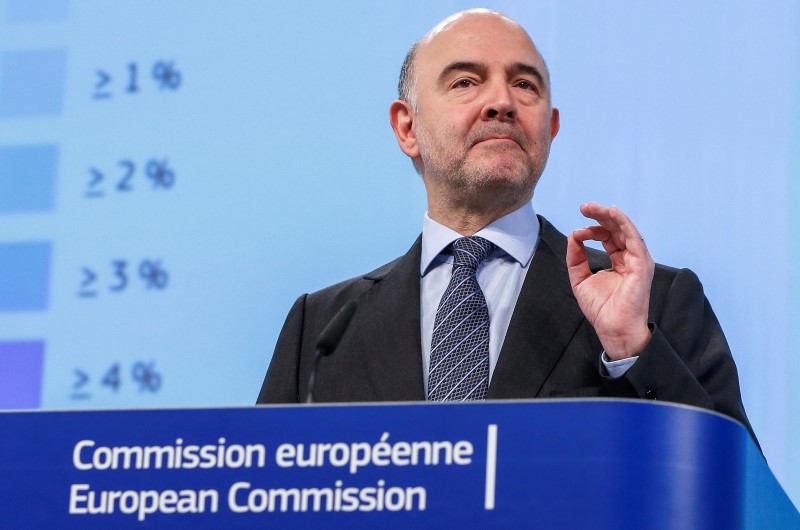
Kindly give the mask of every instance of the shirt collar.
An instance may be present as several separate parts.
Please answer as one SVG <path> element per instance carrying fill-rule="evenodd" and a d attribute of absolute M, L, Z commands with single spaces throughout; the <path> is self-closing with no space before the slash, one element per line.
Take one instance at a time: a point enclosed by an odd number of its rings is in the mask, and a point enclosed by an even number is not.
<path fill-rule="evenodd" d="M 538 244 L 539 222 L 530 202 L 518 209 L 496 220 L 480 230 L 475 235 L 480 236 L 492 242 L 505 254 L 509 255 L 523 267 L 528 265 Z M 420 273 L 423 277 L 430 269 L 432 264 L 445 248 L 462 235 L 430 218 L 426 211 L 424 218 L 422 236 L 422 252 L 420 266 Z"/>

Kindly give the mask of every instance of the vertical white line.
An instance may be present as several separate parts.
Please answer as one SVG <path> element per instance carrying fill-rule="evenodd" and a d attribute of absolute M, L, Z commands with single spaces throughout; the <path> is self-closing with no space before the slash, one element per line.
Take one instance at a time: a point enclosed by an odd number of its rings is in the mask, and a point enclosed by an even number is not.
<path fill-rule="evenodd" d="M 485 496 L 485 510 L 493 510 L 495 507 L 496 468 L 497 450 L 497 424 L 490 424 L 487 429 L 487 448 L 486 471 Z"/>

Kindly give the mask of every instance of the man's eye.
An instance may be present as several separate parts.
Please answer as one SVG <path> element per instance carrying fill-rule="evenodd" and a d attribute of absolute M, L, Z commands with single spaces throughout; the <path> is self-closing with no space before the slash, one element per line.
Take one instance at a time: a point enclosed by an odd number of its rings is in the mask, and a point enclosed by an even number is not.
<path fill-rule="evenodd" d="M 475 85 L 475 84 L 472 80 L 468 79 L 464 78 L 466 79 L 460 79 L 455 82 L 452 86 L 452 87 L 457 89 L 460 88 L 468 88 Z"/>
<path fill-rule="evenodd" d="M 522 80 L 524 81 L 519 81 L 516 86 L 524 90 L 530 90 L 536 92 L 538 92 L 538 88 L 534 83 L 527 81 Z"/>

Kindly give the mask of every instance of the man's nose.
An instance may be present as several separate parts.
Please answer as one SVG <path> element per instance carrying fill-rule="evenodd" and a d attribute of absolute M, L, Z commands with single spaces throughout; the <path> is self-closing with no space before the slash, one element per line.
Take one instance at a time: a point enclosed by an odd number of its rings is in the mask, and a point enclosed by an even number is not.
<path fill-rule="evenodd" d="M 481 117 L 485 120 L 499 120 L 503 121 L 516 119 L 516 105 L 511 91 L 511 87 L 504 82 L 500 83 L 499 82 L 486 87 L 488 88 L 481 113 Z"/>

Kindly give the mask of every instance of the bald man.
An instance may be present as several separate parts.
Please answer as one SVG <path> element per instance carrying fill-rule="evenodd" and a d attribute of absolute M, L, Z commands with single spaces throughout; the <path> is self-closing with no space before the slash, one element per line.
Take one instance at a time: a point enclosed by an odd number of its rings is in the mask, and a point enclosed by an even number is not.
<path fill-rule="evenodd" d="M 565 237 L 532 209 L 531 198 L 559 129 L 559 111 L 552 106 L 548 68 L 532 40 L 519 24 L 498 12 L 480 9 L 459 12 L 438 24 L 410 49 L 401 71 L 398 100 L 390 105 L 390 121 L 401 150 L 410 158 L 425 184 L 428 206 L 421 235 L 406 255 L 372 272 L 299 298 L 292 308 L 280 336 L 257 403 L 297 402 L 305 399 L 319 333 L 339 309 L 350 300 L 358 300 L 357 311 L 335 354 L 322 360 L 315 380 L 314 399 L 323 402 L 433 400 L 437 401 L 563 397 L 614 397 L 655 399 L 688 404 L 718 411 L 740 421 L 751 431 L 741 400 L 736 368 L 722 332 L 693 272 L 655 265 L 636 227 L 621 210 L 592 203 L 579 206 L 583 215 L 597 223 Z M 585 248 L 585 240 L 601 241 L 606 253 Z"/>

